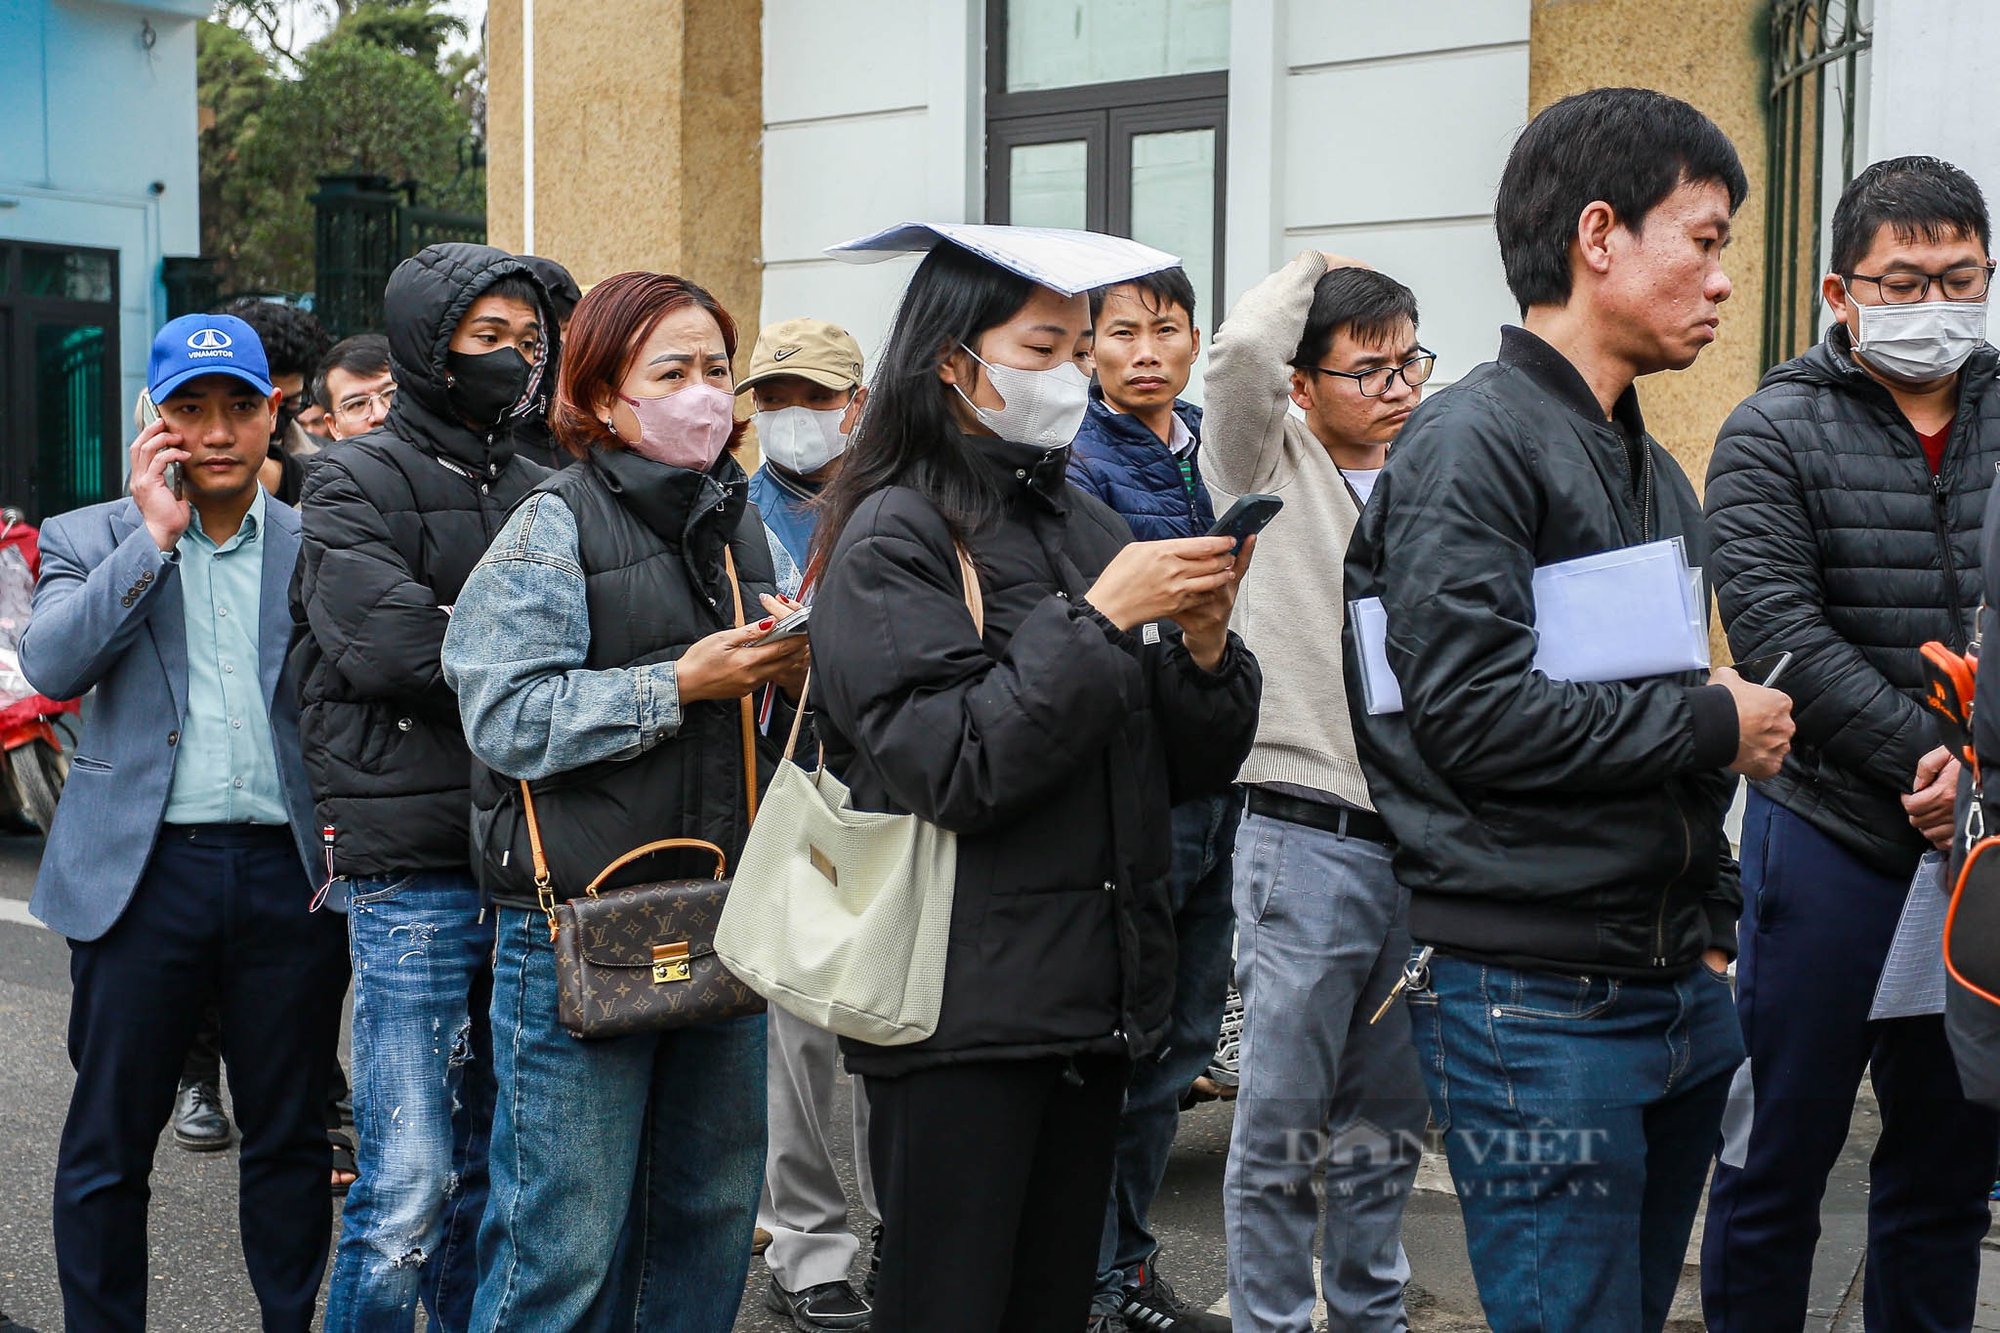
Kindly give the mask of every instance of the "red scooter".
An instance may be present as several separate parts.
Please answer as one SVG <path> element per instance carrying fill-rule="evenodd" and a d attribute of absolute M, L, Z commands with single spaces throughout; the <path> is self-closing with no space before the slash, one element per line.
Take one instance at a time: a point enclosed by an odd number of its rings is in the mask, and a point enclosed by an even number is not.
<path fill-rule="evenodd" d="M 0 754 L 4 754 L 5 780 L 0 782 L 0 815 L 27 822 L 46 835 L 51 825 L 69 764 L 63 741 L 66 735 L 73 750 L 75 738 L 69 720 L 80 713 L 80 702 L 52 700 L 36 692 L 20 672 L 18 642 L 26 626 L 39 564 L 38 531 L 17 508 L 0 509 Z"/>

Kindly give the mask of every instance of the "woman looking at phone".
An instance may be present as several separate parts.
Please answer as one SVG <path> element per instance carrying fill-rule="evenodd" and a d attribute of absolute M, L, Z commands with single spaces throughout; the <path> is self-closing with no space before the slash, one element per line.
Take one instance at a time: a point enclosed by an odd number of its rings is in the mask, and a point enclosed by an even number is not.
<path fill-rule="evenodd" d="M 627 1329 L 727 1332 L 743 1292 L 765 1153 L 765 1017 L 759 1015 L 610 1039 L 580 1041 L 558 1026 L 555 951 L 537 897 L 519 779 L 528 781 L 556 898 L 574 898 L 615 857 L 652 840 L 688 836 L 718 845 L 733 869 L 749 828 L 741 699 L 774 685 L 795 696 L 806 668 L 806 640 L 759 641 L 793 605 L 774 595 L 771 552 L 742 470 L 726 450 L 742 431 L 731 410 L 735 325 L 707 291 L 671 275 L 627 272 L 598 284 L 574 310 L 552 415 L 555 440 L 582 461 L 547 479 L 511 516 L 458 598 L 442 655 L 474 756 L 474 865 L 499 910 L 491 1027 L 498 1095 L 473 1327 L 498 1333 L 595 1327 L 593 1309 Z M 710 874 L 714 862 L 699 855 L 640 859 L 605 886 Z M 792 709 L 780 702 L 771 732 L 784 737 Z"/>
<path fill-rule="evenodd" d="M 1212 537 L 1134 544 L 1122 519 L 1066 482 L 1068 445 L 1085 410 L 1086 381 L 1076 364 L 1090 331 L 1087 305 L 945 242 L 925 257 L 906 292 L 843 471 L 827 491 L 814 552 L 814 704 L 828 763 L 864 809 L 914 813 L 958 835 L 955 892 L 940 1025 L 928 1040 L 891 1049 L 843 1040 L 848 1069 L 864 1077 L 873 1112 L 870 1142 L 885 1234 L 875 1331 L 1081 1329 L 1088 1313 L 1117 1120 L 1130 1064 L 1154 1048 L 1171 1000 L 1175 948 L 1165 890 L 1170 802 L 1228 785 L 1252 742 L 1260 680 L 1254 660 L 1226 627 L 1249 551 Z M 957 547 L 975 566 L 985 618 L 981 635 L 965 602 Z"/>

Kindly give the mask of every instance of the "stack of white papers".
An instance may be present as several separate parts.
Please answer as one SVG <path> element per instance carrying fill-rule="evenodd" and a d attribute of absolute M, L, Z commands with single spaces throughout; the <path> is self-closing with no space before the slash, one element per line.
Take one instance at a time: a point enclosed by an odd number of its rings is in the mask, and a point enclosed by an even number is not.
<path fill-rule="evenodd" d="M 1677 538 L 1597 554 L 1538 568 L 1532 578 L 1537 646 L 1533 667 L 1551 679 L 1581 682 L 1627 681 L 1705 668 L 1710 665 L 1705 592 L 1701 571 L 1688 566 L 1684 544 Z M 1349 610 L 1360 652 L 1367 711 L 1372 716 L 1403 711 L 1401 688 L 1386 657 L 1387 617 L 1379 598 L 1350 601 Z"/>
<path fill-rule="evenodd" d="M 1907 892 L 1906 900 L 1868 1017 L 1870 1021 L 1944 1013 L 1947 972 L 1943 949 L 1943 936 L 1950 903 L 1946 858 L 1936 851 L 1926 852 Z"/>
<path fill-rule="evenodd" d="M 825 254 L 850 263 L 872 263 L 896 254 L 928 252 L 941 241 L 949 241 L 1001 267 L 1069 296 L 1177 266 L 1181 261 L 1173 255 L 1130 239 L 1088 231 L 986 224 L 908 222 L 828 248 Z"/>

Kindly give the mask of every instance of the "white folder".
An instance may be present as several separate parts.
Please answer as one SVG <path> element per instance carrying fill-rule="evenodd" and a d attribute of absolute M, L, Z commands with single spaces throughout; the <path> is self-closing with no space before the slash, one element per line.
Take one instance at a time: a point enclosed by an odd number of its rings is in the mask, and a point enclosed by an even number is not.
<path fill-rule="evenodd" d="M 1625 681 L 1709 668 L 1710 659 L 1706 620 L 1706 594 L 1701 571 L 1687 564 L 1684 542 L 1676 538 L 1596 554 L 1539 568 L 1532 576 L 1537 646 L 1533 667 L 1552 679 L 1582 682 Z M 1403 711 L 1402 691 L 1386 657 L 1387 615 L 1378 597 L 1351 601 L 1348 607 L 1360 653 L 1367 712 L 1373 716 Z"/>

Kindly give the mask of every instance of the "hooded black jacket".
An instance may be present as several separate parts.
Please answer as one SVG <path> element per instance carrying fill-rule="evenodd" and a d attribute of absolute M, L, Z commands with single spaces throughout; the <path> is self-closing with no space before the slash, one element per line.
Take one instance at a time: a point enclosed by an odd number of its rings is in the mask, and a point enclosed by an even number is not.
<path fill-rule="evenodd" d="M 2000 455 L 2000 393 L 1992 392 L 2000 353 L 1983 344 L 1961 371 L 1958 407 L 1939 472 L 1933 477 L 1918 437 L 1887 391 L 1853 360 L 1845 326 L 1836 324 L 1818 346 L 1767 373 L 1758 391 L 1731 413 L 1719 436 L 1708 473 L 1706 507 L 1715 543 L 1711 577 L 1733 653 L 1742 660 L 1784 650 L 1794 653 L 1781 687 L 1792 697 L 1797 734 L 1781 772 L 1758 789 L 1884 874 L 1908 877 L 1927 843 L 1910 825 L 1898 797 L 1910 790 L 1919 758 L 1939 744 L 1936 724 L 1920 705 L 1924 676 L 1919 648 L 1931 639 L 1962 649 L 1982 594 L 1979 532 Z"/>
<path fill-rule="evenodd" d="M 382 428 L 323 450 L 308 473 L 301 505 L 303 543 L 291 593 L 295 630 L 290 663 L 300 685 L 301 739 L 320 823 L 335 827 L 335 868 L 340 875 L 372 877 L 426 870 L 468 867 L 471 765 L 454 696 L 442 677 L 440 653 L 451 604 L 511 509 L 547 472 L 512 452 L 509 421 L 481 433 L 463 424 L 447 397 L 445 352 L 459 320 L 479 295 L 505 276 L 520 275 L 539 285 L 528 266 L 492 246 L 453 243 L 431 246 L 396 268 L 386 290 L 386 316 L 397 399 Z M 554 356 L 555 324 L 544 297 L 544 335 Z"/>
<path fill-rule="evenodd" d="M 1371 797 L 1397 838 L 1395 877 L 1411 891 L 1411 936 L 1453 954 L 1519 968 L 1658 978 L 1685 974 L 1711 946 L 1732 954 L 1742 895 L 1722 821 L 1734 790 L 1738 727 L 1733 699 L 1699 673 L 1619 683 L 1561 683 L 1536 672 L 1532 572 L 1545 564 L 1679 536 L 1691 565 L 1707 560 L 1706 526 L 1692 488 L 1671 455 L 1645 434 L 1635 392 L 1626 391 L 1609 422 L 1575 367 L 1539 337 L 1509 326 L 1498 357 L 1423 403 L 1399 437 L 1356 530 L 1345 561 L 1345 596 L 1382 598 L 1389 617 L 1388 655 L 1405 699 L 1403 714 L 1367 715 L 1351 616 L 1345 633 L 1350 709 Z"/>
<path fill-rule="evenodd" d="M 1120 517 L 1064 480 L 1068 455 L 976 436 L 1007 497 L 1001 521 L 970 539 L 987 617 L 982 639 L 965 609 L 952 536 L 939 512 L 916 490 L 891 487 L 864 500 L 838 538 L 813 607 L 814 702 L 828 763 L 863 809 L 915 813 L 958 835 L 955 892 L 939 1028 L 929 1040 L 894 1049 L 843 1041 L 851 1070 L 881 1076 L 952 1062 L 1100 1052 L 1137 1055 L 1154 1047 L 1165 1025 L 1174 987 L 1175 941 L 1167 894 L 1170 803 L 1225 789 L 1253 741 L 1260 679 L 1254 658 L 1234 635 L 1215 675 L 1196 667 L 1169 623 L 1159 635 L 1120 632 L 1083 600 L 1090 585 L 1131 536 Z"/>

